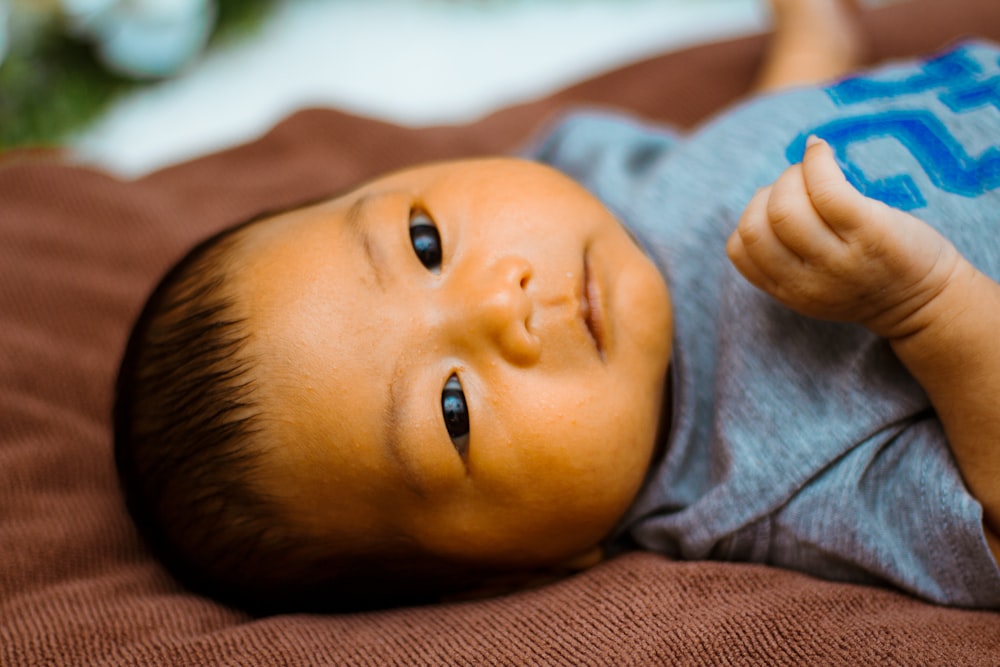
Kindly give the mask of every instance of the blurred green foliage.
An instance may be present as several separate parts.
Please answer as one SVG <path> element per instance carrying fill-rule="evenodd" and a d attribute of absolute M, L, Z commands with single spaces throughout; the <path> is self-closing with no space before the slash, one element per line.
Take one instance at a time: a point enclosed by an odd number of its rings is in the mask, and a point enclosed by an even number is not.
<path fill-rule="evenodd" d="M 67 135 L 96 118 L 115 97 L 147 82 L 132 80 L 108 70 L 95 58 L 92 48 L 64 32 L 60 20 L 51 20 L 33 24 L 30 39 L 13 40 L 10 51 L 0 66 L 0 151 L 18 147 L 56 147 Z M 277 0 L 217 0 L 217 17 L 209 48 L 222 41 L 246 35 L 263 21 Z"/>

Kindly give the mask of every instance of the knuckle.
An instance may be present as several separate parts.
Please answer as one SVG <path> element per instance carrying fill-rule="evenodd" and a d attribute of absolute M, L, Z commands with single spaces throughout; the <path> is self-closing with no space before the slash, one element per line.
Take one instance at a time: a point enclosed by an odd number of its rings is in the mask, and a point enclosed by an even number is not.
<path fill-rule="evenodd" d="M 834 178 L 827 176 L 823 176 L 815 179 L 810 188 L 809 193 L 813 205 L 822 210 L 838 205 L 842 196 L 840 191 L 839 184 Z"/>
<path fill-rule="evenodd" d="M 863 258 L 870 261 L 880 261 L 887 256 L 887 247 L 884 239 L 878 236 L 872 237 L 866 236 L 855 241 L 855 244 Z"/>
<path fill-rule="evenodd" d="M 796 218 L 796 209 L 793 202 L 786 196 L 775 196 L 770 199 L 767 212 L 770 223 L 774 226 L 778 227 L 793 224 Z"/>
<path fill-rule="evenodd" d="M 744 215 L 738 224 L 737 231 L 740 240 L 745 248 L 751 248 L 760 242 L 763 237 L 760 227 L 760 223 L 759 216 L 749 215 Z"/>
<path fill-rule="evenodd" d="M 773 226 L 781 226 L 793 224 L 801 214 L 802 204 L 806 201 L 801 169 L 798 165 L 790 168 L 783 173 L 776 182 L 767 203 L 767 212 L 769 220 Z"/>
<path fill-rule="evenodd" d="M 757 230 L 751 226 L 740 226 L 740 239 L 745 249 L 750 249 L 760 242 L 761 236 L 758 230 Z"/>

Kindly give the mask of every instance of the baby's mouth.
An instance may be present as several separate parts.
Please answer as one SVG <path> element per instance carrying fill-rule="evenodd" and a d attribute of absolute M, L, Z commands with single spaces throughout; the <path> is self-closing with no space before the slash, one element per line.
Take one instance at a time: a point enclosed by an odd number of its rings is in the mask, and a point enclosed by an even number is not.
<path fill-rule="evenodd" d="M 589 260 L 589 255 L 585 253 L 583 271 L 583 288 L 581 292 L 581 314 L 589 334 L 593 341 L 598 353 L 603 361 L 605 357 L 604 348 L 604 338 L 603 317 L 600 288 L 591 271 Z"/>

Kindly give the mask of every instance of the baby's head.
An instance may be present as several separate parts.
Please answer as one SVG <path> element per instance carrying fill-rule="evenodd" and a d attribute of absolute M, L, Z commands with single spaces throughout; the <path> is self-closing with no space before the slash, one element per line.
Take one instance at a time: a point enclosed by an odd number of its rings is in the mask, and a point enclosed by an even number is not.
<path fill-rule="evenodd" d="M 337 198 L 244 224 L 198 246 L 163 279 L 136 325 L 121 369 L 116 410 L 116 457 L 131 512 L 151 544 L 181 579 L 196 588 L 260 610 L 381 606 L 430 599 L 435 595 L 592 563 L 644 480 L 656 440 L 671 342 L 669 294 L 659 272 L 610 213 L 580 186 L 547 167 L 510 158 L 430 165 L 390 174 Z"/>

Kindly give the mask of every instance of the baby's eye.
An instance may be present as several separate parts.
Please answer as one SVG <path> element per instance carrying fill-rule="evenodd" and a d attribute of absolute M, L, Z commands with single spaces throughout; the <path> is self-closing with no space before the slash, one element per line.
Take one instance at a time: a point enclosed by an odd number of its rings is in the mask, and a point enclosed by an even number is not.
<path fill-rule="evenodd" d="M 441 400 L 442 411 L 447 431 L 454 445 L 460 456 L 465 457 L 468 448 L 469 434 L 469 416 L 465 396 L 460 381 L 456 375 L 452 374 L 447 381 L 442 391 Z"/>
<path fill-rule="evenodd" d="M 413 209 L 410 214 L 409 227 L 409 233 L 414 251 L 421 263 L 428 269 L 434 272 L 439 270 L 442 259 L 442 253 L 441 242 L 438 230 L 432 219 L 424 212 L 418 209 Z"/>

